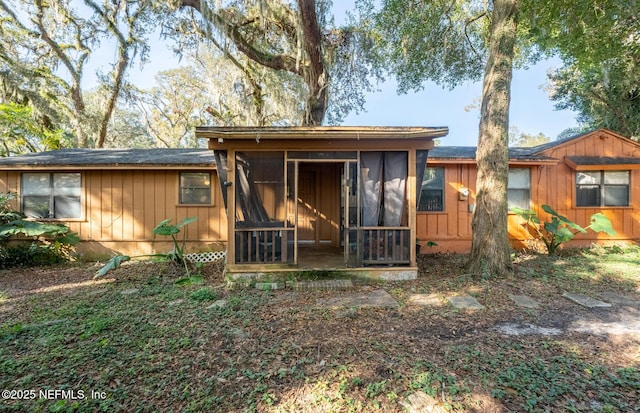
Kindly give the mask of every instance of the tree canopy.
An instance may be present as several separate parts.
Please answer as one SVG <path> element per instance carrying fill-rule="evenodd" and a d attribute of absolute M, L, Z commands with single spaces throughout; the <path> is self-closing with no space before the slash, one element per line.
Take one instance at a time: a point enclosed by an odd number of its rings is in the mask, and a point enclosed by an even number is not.
<path fill-rule="evenodd" d="M 108 125 L 126 80 L 127 71 L 136 60 L 142 62 L 146 61 L 148 49 L 147 35 L 154 28 L 151 4 L 145 0 L 118 2 L 83 0 L 77 3 L 66 0 L 33 0 L 26 2 L 12 2 L 0 1 L 0 17 L 3 23 L 0 29 L 0 78 L 3 86 L 1 100 L 29 105 L 47 122 L 69 130 L 74 136 L 73 146 L 87 147 L 91 146 L 102 147 L 107 139 Z M 111 64 L 101 67 L 96 74 L 104 99 L 97 108 L 89 110 L 86 103 L 84 78 L 86 78 L 90 60 L 100 54 L 103 60 L 105 56 L 104 48 L 111 49 L 114 57 Z"/>
<path fill-rule="evenodd" d="M 300 118 L 290 119 L 285 123 L 304 125 L 319 125 L 324 122 L 337 123 L 350 111 L 362 109 L 365 92 L 373 89 L 373 83 L 381 72 L 372 64 L 367 33 L 354 24 L 348 24 L 344 27 L 336 27 L 330 14 L 331 2 L 326 0 L 298 0 L 293 3 L 281 0 L 267 2 L 256 0 L 240 0 L 220 2 L 209 0 L 182 0 L 177 3 L 178 9 L 166 25 L 168 32 L 182 45 L 180 49 L 193 49 L 203 43 L 215 48 L 234 64 L 243 74 L 258 115 L 258 125 L 279 124 L 262 111 L 266 102 L 265 91 L 270 88 L 272 94 L 283 97 L 291 93 L 303 96 Z"/>

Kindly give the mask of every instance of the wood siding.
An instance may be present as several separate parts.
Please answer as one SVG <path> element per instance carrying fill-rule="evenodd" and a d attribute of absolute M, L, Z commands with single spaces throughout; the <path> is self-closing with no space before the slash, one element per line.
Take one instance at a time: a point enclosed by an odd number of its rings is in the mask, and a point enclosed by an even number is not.
<path fill-rule="evenodd" d="M 179 179 L 179 170 L 91 170 L 82 172 L 82 204 L 83 218 L 61 222 L 67 224 L 73 232 L 77 232 L 85 245 L 80 246 L 79 251 L 93 257 L 115 253 L 142 254 L 157 252 L 165 252 L 171 248 L 170 237 L 154 236 L 151 231 L 162 219 L 171 219 L 174 224 L 188 217 L 198 217 L 197 221 L 185 227 L 186 241 L 192 248 L 211 249 L 221 249 L 226 238 L 226 217 L 215 170 L 211 170 L 212 205 L 178 205 Z M 20 184 L 20 171 L 0 171 L 0 192 L 14 192 L 19 194 Z"/>
<path fill-rule="evenodd" d="M 620 157 L 640 158 L 640 145 L 630 140 L 605 131 L 597 131 L 548 149 L 540 154 L 556 159 L 558 163 L 530 165 L 531 173 L 531 207 L 543 221 L 549 217 L 542 209 L 542 205 L 550 205 L 559 213 L 584 227 L 588 225 L 590 216 L 595 213 L 602 212 L 610 219 L 617 234 L 611 237 L 589 231 L 585 234 L 578 234 L 569 245 L 576 246 L 587 246 L 594 243 L 638 242 L 640 238 L 640 169 L 631 169 L 630 174 L 630 203 L 628 207 L 575 207 L 575 171 L 564 162 L 565 156 Z M 435 241 L 439 246 L 431 247 L 422 246 L 422 253 L 439 252 L 469 252 L 471 245 L 471 216 L 469 206 L 475 204 L 476 165 L 472 163 L 458 163 L 430 158 L 427 165 L 435 167 L 445 167 L 445 212 L 417 212 L 417 235 L 423 245 L 428 241 Z M 517 215 L 510 213 L 508 217 L 509 237 L 514 248 L 524 248 L 531 237 L 524 227 L 523 222 Z M 463 187 L 471 189 L 468 201 L 459 201 L 458 190 Z M 521 162 L 512 167 L 525 167 Z M 619 170 L 628 170 L 623 165 Z"/>

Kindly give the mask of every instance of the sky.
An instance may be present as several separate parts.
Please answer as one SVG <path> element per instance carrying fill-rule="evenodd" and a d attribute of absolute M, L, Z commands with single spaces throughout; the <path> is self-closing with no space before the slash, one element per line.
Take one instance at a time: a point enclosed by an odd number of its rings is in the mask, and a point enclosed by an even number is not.
<path fill-rule="evenodd" d="M 482 97 L 482 82 L 469 83 L 450 90 L 432 83 L 426 83 L 420 92 L 397 95 L 395 82 L 391 77 L 385 83 L 379 85 L 379 91 L 366 94 L 365 110 L 358 113 L 352 113 L 345 118 L 342 125 L 347 126 L 445 126 L 449 128 L 449 135 L 442 139 L 441 145 L 460 146 L 475 146 L 477 141 L 479 122 L 479 108 L 467 112 L 464 107 L 474 103 L 474 99 Z M 525 70 L 515 70 L 513 76 L 510 112 L 510 126 L 515 126 L 522 133 L 534 134 L 542 133 L 553 140 L 565 129 L 577 126 L 576 113 L 568 110 L 556 110 L 543 88 L 547 80 L 546 74 L 549 69 L 559 67 L 561 62 L 555 60 L 545 60 Z M 170 45 L 168 41 L 152 41 L 151 60 L 143 69 L 130 71 L 130 78 L 138 87 L 147 88 L 154 86 L 153 75 L 159 71 L 177 67 L 179 62 L 169 49 Z M 334 14 L 338 25 L 347 10 L 352 6 L 353 0 L 335 0 L 334 5 Z"/>

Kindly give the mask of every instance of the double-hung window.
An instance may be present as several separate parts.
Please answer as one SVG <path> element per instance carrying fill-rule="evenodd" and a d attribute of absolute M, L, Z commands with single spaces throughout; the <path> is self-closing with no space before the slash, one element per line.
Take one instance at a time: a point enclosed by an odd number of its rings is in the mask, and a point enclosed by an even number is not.
<path fill-rule="evenodd" d="M 420 200 L 418 207 L 418 211 L 444 211 L 444 167 L 426 167 L 425 170 L 422 182 Z"/>
<path fill-rule="evenodd" d="M 530 209 L 530 194 L 531 190 L 530 179 L 530 168 L 510 168 L 508 175 L 507 198 L 509 208 L 514 207 L 525 209 Z"/>
<path fill-rule="evenodd" d="M 70 219 L 81 218 L 81 173 L 58 173 L 38 172 L 36 173 L 23 173 L 21 177 L 21 200 L 22 212 L 28 217 L 42 219 Z"/>
<path fill-rule="evenodd" d="M 180 173 L 179 204 L 203 205 L 211 205 L 211 174 L 208 172 L 190 172 L 188 173 Z"/>
<path fill-rule="evenodd" d="M 629 206 L 629 201 L 630 175 L 629 171 L 578 171 L 576 174 L 576 206 L 583 207 L 622 206 Z"/>

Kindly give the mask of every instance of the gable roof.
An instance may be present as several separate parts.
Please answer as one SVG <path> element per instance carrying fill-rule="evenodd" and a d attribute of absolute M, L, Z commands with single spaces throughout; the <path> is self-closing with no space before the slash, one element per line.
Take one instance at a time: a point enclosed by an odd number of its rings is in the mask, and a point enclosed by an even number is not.
<path fill-rule="evenodd" d="M 18 156 L 0 158 L 0 169 L 12 169 L 41 167 L 46 168 L 64 168 L 75 167 L 83 169 L 124 168 L 141 168 L 157 166 L 170 167 L 181 167 L 185 166 L 210 168 L 215 166 L 214 156 L 211 150 L 199 148 L 189 149 L 167 148 L 132 149 L 98 149 L 76 148 L 25 154 Z"/>

